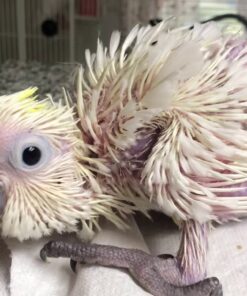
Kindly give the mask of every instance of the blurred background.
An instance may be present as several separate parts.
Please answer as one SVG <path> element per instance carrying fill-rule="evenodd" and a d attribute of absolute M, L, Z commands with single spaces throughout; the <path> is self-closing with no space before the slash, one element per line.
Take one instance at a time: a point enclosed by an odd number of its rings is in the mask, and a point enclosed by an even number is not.
<path fill-rule="evenodd" d="M 207 20 L 213 17 L 227 14 L 231 16 L 217 21 L 223 26 L 229 25 L 228 29 L 238 32 L 246 30 L 244 25 L 231 15 L 240 14 L 247 17 L 247 0 L 220 0 L 216 1 L 210 0 L 0 0 L 0 93 L 11 92 L 32 84 L 41 85 L 42 92 L 48 92 L 52 89 L 60 87 L 68 82 L 68 75 L 75 62 L 83 62 L 84 52 L 87 47 L 94 52 L 99 36 L 106 45 L 113 30 L 120 30 L 124 37 L 136 23 L 147 24 L 154 19 L 164 19 L 171 16 L 176 16 L 175 25 L 185 25 Z"/>

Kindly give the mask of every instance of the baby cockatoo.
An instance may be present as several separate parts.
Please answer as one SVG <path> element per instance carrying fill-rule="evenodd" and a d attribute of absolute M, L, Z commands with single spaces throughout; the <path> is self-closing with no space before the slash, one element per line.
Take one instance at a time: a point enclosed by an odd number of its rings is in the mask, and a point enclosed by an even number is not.
<path fill-rule="evenodd" d="M 1 220 L 1 234 L 5 237 L 12 237 L 20 240 L 35 239 L 49 235 L 53 232 L 81 232 L 84 239 L 92 235 L 94 228 L 98 228 L 98 216 L 104 216 L 121 228 L 125 227 L 124 219 L 135 210 L 142 208 L 142 204 L 132 196 L 129 201 L 127 197 L 123 200 L 121 195 L 114 196 L 107 192 L 114 192 L 110 182 L 101 183 L 105 178 L 110 180 L 110 172 L 103 159 L 97 159 L 93 153 L 93 146 L 89 149 L 91 139 L 87 138 L 81 129 L 82 125 L 78 121 L 78 115 L 81 109 L 75 110 L 69 106 L 68 102 L 64 104 L 56 104 L 49 98 L 38 102 L 33 95 L 37 89 L 33 88 L 7 96 L 0 97 L 0 138 L 1 142 L 0 151 L 0 173 L 1 191 L 0 198 Z M 103 248 L 93 245 L 86 245 L 86 249 L 80 249 L 84 245 L 68 247 L 64 242 L 61 244 L 50 244 L 50 249 L 41 251 L 41 255 L 43 259 L 49 254 L 49 250 L 53 251 L 52 256 L 61 255 L 61 251 L 69 250 L 68 255 L 74 260 L 78 259 L 71 252 L 75 251 L 85 255 L 85 262 L 95 263 L 129 268 L 132 275 L 147 289 L 160 295 L 170 291 L 178 293 L 173 295 L 197 295 L 206 296 L 205 291 L 211 291 L 220 286 L 216 279 L 208 279 L 190 287 L 182 288 L 156 279 L 158 290 L 154 292 L 153 263 L 157 261 L 164 268 L 163 260 L 131 250 L 118 250 L 109 246 Z M 143 258 L 141 266 L 139 259 L 140 254 Z M 151 273 L 151 282 L 147 281 Z M 140 266 L 144 272 L 140 273 Z M 162 272 L 167 275 L 166 269 Z"/>
<path fill-rule="evenodd" d="M 246 79 L 247 71 L 247 43 L 241 37 L 224 35 L 212 24 L 194 26 L 192 31 L 185 27 L 168 31 L 164 22 L 156 27 L 134 28 L 119 49 L 120 34 L 115 32 L 112 36 L 108 51 L 99 42 L 96 54 L 86 53 L 86 70 L 79 69 L 77 101 L 75 109 L 55 104 L 48 100 L 37 102 L 32 97 L 33 89 L 10 96 L 1 97 L 0 114 L 1 129 L 0 168 L 2 220 L 2 235 L 22 239 L 37 238 L 52 232 L 72 232 L 81 227 L 91 234 L 93 226 L 98 227 L 97 218 L 102 215 L 121 227 L 126 215 L 137 209 L 145 212 L 145 207 L 160 210 L 172 217 L 182 230 L 181 243 L 177 257 L 159 261 L 149 259 L 138 252 L 133 256 L 111 248 L 91 246 L 73 247 L 56 243 L 47 245 L 42 251 L 42 257 L 66 255 L 76 261 L 91 262 L 129 268 L 139 282 L 155 295 L 194 295 L 207 296 L 221 293 L 215 280 L 186 288 L 181 287 L 201 281 L 206 276 L 206 259 L 209 229 L 212 221 L 223 222 L 245 216 L 247 212 L 247 133 L 245 129 L 247 101 Z M 135 260 L 135 269 L 129 262 Z"/>
<path fill-rule="evenodd" d="M 91 151 L 111 170 L 111 177 L 99 175 L 100 183 L 109 184 L 110 193 L 120 197 L 138 197 L 149 203 L 151 208 L 157 209 L 172 217 L 182 230 L 181 242 L 177 257 L 165 260 L 170 263 L 170 275 L 165 279 L 170 283 L 181 286 L 194 283 L 204 278 L 206 274 L 206 259 L 208 244 L 208 236 L 212 221 L 221 223 L 247 215 L 247 132 L 245 128 L 247 117 L 245 110 L 247 106 L 247 41 L 240 36 L 233 36 L 222 33 L 214 24 L 196 25 L 191 29 L 183 28 L 168 30 L 164 22 L 155 27 L 133 28 L 119 49 L 120 34 L 115 32 L 112 36 L 109 49 L 104 49 L 99 41 L 96 54 L 86 53 L 87 68 L 78 74 L 81 82 L 78 86 L 78 111 L 81 129 L 86 143 Z"/>

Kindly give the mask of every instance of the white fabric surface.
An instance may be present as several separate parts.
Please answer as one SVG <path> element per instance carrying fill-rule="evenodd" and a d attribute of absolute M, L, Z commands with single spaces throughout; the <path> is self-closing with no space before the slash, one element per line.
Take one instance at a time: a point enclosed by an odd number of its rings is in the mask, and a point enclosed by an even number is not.
<path fill-rule="evenodd" d="M 50 239 L 21 243 L 14 240 L 6 240 L 10 252 L 8 253 L 6 245 L 2 240 L 0 243 L 0 296 L 94 296 L 98 295 L 107 296 L 146 296 L 151 295 L 144 291 L 132 280 L 128 274 L 121 270 L 110 268 L 91 266 L 78 266 L 77 274 L 72 273 L 69 266 L 69 261 L 64 259 L 50 259 L 48 263 L 43 263 L 39 258 L 39 251 L 46 241 Z M 224 287 L 224 296 L 231 296 L 235 295 L 242 296 L 247 296 L 247 237 L 246 233 L 247 227 L 247 220 L 240 223 L 231 223 L 218 227 L 213 232 L 210 237 L 210 249 L 208 261 L 208 265 L 209 275 L 213 275 L 219 277 Z M 133 248 L 139 248 L 154 254 L 167 253 L 175 254 L 178 247 L 179 235 L 177 230 L 170 220 L 158 214 L 152 223 L 143 218 L 138 217 L 137 221 L 139 229 L 134 221 L 130 230 L 124 233 L 116 229 L 108 223 L 104 223 L 102 231 L 95 237 L 94 242 Z M 12 259 L 12 264 L 10 264 L 10 256 Z"/>

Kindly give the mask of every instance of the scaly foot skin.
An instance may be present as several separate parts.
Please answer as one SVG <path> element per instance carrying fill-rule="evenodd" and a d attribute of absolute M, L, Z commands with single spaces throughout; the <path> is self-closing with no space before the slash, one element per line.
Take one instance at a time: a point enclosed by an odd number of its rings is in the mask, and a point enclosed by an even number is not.
<path fill-rule="evenodd" d="M 43 247 L 40 253 L 40 257 L 44 262 L 49 257 L 55 258 L 62 257 L 71 259 L 71 266 L 74 271 L 77 263 L 82 263 L 95 264 L 103 266 L 109 266 L 127 269 L 133 278 L 147 291 L 155 296 L 223 296 L 222 287 L 217 278 L 210 278 L 192 285 L 188 286 L 175 285 L 171 283 L 177 274 L 177 268 L 174 263 L 175 259 L 172 258 L 166 259 L 161 258 L 150 255 L 140 250 L 120 248 L 116 247 L 103 245 L 82 243 L 78 244 L 59 241 L 51 241 Z"/>

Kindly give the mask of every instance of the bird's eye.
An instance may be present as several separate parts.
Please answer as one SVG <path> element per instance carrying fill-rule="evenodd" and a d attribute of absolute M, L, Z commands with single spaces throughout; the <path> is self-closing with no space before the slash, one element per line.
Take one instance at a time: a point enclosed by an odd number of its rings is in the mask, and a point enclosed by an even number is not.
<path fill-rule="evenodd" d="M 37 164 L 38 164 L 41 159 L 42 155 L 42 153 L 39 147 L 34 146 L 30 146 L 26 148 L 25 148 L 22 155 L 22 159 L 25 164 L 29 166 L 33 166 Z"/>
<path fill-rule="evenodd" d="M 25 134 L 18 137 L 15 141 L 13 146 L 11 150 L 9 159 L 11 164 L 17 169 L 25 171 L 31 171 L 39 169 L 47 164 L 51 158 L 52 154 L 52 148 L 48 140 L 43 137 L 39 136 Z"/>

